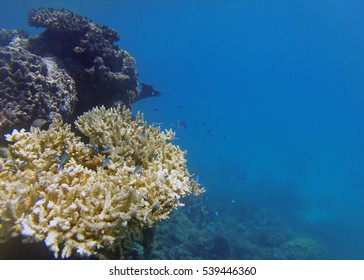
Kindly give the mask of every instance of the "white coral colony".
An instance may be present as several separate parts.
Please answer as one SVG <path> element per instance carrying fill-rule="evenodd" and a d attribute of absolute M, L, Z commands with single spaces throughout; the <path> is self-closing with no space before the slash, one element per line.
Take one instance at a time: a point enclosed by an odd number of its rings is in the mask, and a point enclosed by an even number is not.
<path fill-rule="evenodd" d="M 86 256 L 96 255 L 99 249 L 112 246 L 117 238 L 122 238 L 137 228 L 151 227 L 157 221 L 167 219 L 170 212 L 181 205 L 180 198 L 192 194 L 199 195 L 204 191 L 188 172 L 186 165 L 185 153 L 177 146 L 171 144 L 175 134 L 170 130 L 161 132 L 159 127 L 147 126 L 140 113 L 133 120 L 130 111 L 119 107 L 109 109 L 95 108 L 79 117 L 75 123 L 77 128 L 91 140 L 87 145 L 71 129 L 71 125 L 55 120 L 46 131 L 33 127 L 30 132 L 14 130 L 11 134 L 6 135 L 6 140 L 13 143 L 9 147 L 10 157 L 0 159 L 0 218 L 0 238 L 5 241 L 12 237 L 21 236 L 28 241 L 33 242 L 43 241 L 56 257 L 69 258 L 73 252 Z M 67 155 L 62 158 L 57 155 Z"/>

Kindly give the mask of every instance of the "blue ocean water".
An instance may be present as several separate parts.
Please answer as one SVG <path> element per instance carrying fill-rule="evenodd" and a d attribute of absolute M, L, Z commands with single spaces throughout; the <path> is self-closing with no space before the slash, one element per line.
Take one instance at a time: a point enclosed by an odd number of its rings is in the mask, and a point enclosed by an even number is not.
<path fill-rule="evenodd" d="M 364 171 L 364 52 L 364 38 L 361 32 L 364 25 L 364 2 L 356 0 L 315 0 L 297 1 L 279 0 L 275 1 L 259 0 L 128 0 L 122 1 L 112 0 L 66 1 L 17 0 L 0 4 L 0 28 L 26 29 L 35 34 L 40 31 L 26 26 L 27 10 L 42 6 L 68 9 L 90 18 L 95 22 L 110 26 L 121 34 L 120 46 L 136 58 L 140 80 L 151 83 L 163 93 L 160 97 L 146 99 L 133 104 L 133 111 L 142 110 L 148 123 L 161 122 L 163 127 L 177 129 L 177 144 L 188 151 L 187 159 L 190 170 L 198 174 L 209 201 L 214 206 L 215 216 L 222 224 L 232 216 L 244 222 L 244 216 L 237 204 L 251 205 L 263 209 L 321 243 L 327 251 L 323 258 L 336 259 L 364 259 Z"/>

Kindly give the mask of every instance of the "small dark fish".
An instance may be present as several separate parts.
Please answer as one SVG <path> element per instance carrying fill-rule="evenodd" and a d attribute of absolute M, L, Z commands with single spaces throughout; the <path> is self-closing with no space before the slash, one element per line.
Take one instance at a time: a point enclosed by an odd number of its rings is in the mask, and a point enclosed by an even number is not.
<path fill-rule="evenodd" d="M 164 179 L 166 179 L 170 176 L 168 175 L 166 175 L 165 174 Z"/>
<path fill-rule="evenodd" d="M 188 208 L 188 215 L 192 214 L 191 213 L 191 208 Z"/>
<path fill-rule="evenodd" d="M 55 159 L 58 158 L 58 154 L 57 153 L 53 155 L 51 159 Z"/>
<path fill-rule="evenodd" d="M 62 166 L 64 164 L 68 157 L 68 153 L 66 152 L 64 152 L 61 157 L 60 160 L 60 161 L 59 165 Z"/>
<path fill-rule="evenodd" d="M 110 157 L 107 157 L 104 161 L 101 166 L 103 168 L 107 166 L 111 159 Z"/>
<path fill-rule="evenodd" d="M 18 200 L 19 203 L 23 198 L 21 195 Z"/>
<path fill-rule="evenodd" d="M 38 172 L 37 170 L 35 174 L 39 174 L 43 171 L 42 170 L 38 170 Z"/>
<path fill-rule="evenodd" d="M 34 201 L 34 203 L 36 203 L 41 200 L 38 196 Z"/>
<path fill-rule="evenodd" d="M 198 175 L 197 174 L 196 179 L 197 183 L 200 184 L 200 176 Z"/>
<path fill-rule="evenodd" d="M 134 170 L 133 173 L 134 174 L 140 170 L 141 168 L 141 166 L 139 165 L 137 165 Z"/>
<path fill-rule="evenodd" d="M 158 156 L 158 153 L 156 153 L 153 159 L 156 160 Z"/>
<path fill-rule="evenodd" d="M 183 130 L 187 129 L 186 128 L 186 123 L 180 120 L 177 120 L 177 128 Z"/>
<path fill-rule="evenodd" d="M 63 168 L 63 165 L 59 164 L 56 169 L 56 171 L 58 171 Z"/>
<path fill-rule="evenodd" d="M 159 210 L 159 206 L 157 202 L 155 206 L 156 210 Z"/>
<path fill-rule="evenodd" d="M 110 146 L 106 146 L 101 152 L 102 153 L 106 153 L 110 150 Z"/>
<path fill-rule="evenodd" d="M 24 161 L 23 161 L 19 164 L 19 167 L 23 166 L 27 163 Z"/>
<path fill-rule="evenodd" d="M 156 113 L 158 112 L 158 108 L 154 108 L 153 112 Z"/>

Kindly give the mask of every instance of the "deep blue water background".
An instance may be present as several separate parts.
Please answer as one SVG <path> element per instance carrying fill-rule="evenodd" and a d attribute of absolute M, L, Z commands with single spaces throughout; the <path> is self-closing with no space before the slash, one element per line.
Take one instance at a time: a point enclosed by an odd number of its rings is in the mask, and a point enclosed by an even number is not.
<path fill-rule="evenodd" d="M 188 151 L 188 165 L 192 172 L 198 173 L 210 199 L 219 202 L 219 219 L 224 219 L 224 212 L 233 199 L 237 203 L 248 201 L 308 231 L 329 249 L 328 259 L 364 259 L 364 171 L 364 37 L 362 32 L 364 25 L 364 2 L 357 0 L 310 0 L 300 1 L 278 0 L 151 0 L 25 1 L 16 0 L 1 2 L 0 27 L 17 29 L 24 28 L 35 34 L 41 31 L 26 26 L 26 14 L 29 9 L 40 6 L 63 7 L 90 18 L 95 22 L 113 27 L 121 34 L 120 47 L 128 51 L 136 58 L 140 81 L 151 83 L 163 93 L 161 97 L 147 99 L 134 104 L 133 111 L 142 110 L 148 123 L 162 121 L 165 128 L 176 126 L 178 121 L 186 122 L 186 130 L 177 129 L 177 144 Z"/>

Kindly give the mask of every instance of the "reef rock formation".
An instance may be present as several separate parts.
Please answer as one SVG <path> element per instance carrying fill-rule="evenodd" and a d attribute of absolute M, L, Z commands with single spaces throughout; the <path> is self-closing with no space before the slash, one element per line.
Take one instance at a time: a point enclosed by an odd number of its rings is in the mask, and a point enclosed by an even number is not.
<path fill-rule="evenodd" d="M 0 29 L 0 47 L 3 47 L 9 45 L 14 38 L 17 37 L 24 39 L 28 38 L 29 36 L 28 32 L 24 30 L 12 30 Z"/>
<path fill-rule="evenodd" d="M 95 108 L 79 117 L 75 123 L 77 128 L 91 141 L 88 145 L 71 131 L 71 125 L 56 121 L 51 124 L 48 130 L 32 128 L 30 132 L 15 130 L 5 138 L 12 143 L 9 148 L 10 154 L 7 158 L 0 158 L 0 239 L 6 241 L 13 237 L 22 236 L 27 242 L 38 242 L 43 241 L 56 257 L 68 258 L 75 252 L 82 256 L 98 255 L 103 248 L 109 249 L 130 239 L 132 235 L 139 235 L 142 229 L 150 228 L 158 221 L 167 219 L 172 210 L 183 205 L 179 199 L 191 194 L 200 195 L 204 191 L 188 172 L 186 165 L 185 153 L 177 146 L 170 143 L 175 136 L 171 130 L 161 132 L 159 127 L 147 126 L 140 114 L 132 118 L 129 109 L 121 110 L 120 107 L 108 109 L 102 107 Z"/>
<path fill-rule="evenodd" d="M 0 48 L 0 132 L 4 133 L 9 131 L 14 128 L 28 127 L 31 122 L 38 118 L 48 119 L 50 115 L 55 114 L 61 115 L 66 118 L 72 113 L 76 102 L 76 89 L 74 80 L 70 76 L 64 69 L 58 67 L 57 60 L 53 57 L 41 57 L 31 53 L 16 43 L 20 40 L 18 36 L 10 45 Z M 15 32 L 6 34 L 9 36 L 1 37 L 3 42 L 9 40 L 13 40 L 9 37 L 19 35 Z"/>
<path fill-rule="evenodd" d="M 142 98 L 153 96 L 157 96 L 161 93 L 148 84 L 148 91 L 143 84 L 139 92 L 134 58 L 115 44 L 120 38 L 117 32 L 108 27 L 93 23 L 88 19 L 63 9 L 40 8 L 29 13 L 28 22 L 31 26 L 46 28 L 40 35 L 30 37 L 26 31 L 18 30 L 0 30 L 0 134 L 9 133 L 11 128 L 28 128 L 34 119 L 39 118 L 48 119 L 50 113 L 54 112 L 62 115 L 63 119 L 72 118 L 96 106 L 103 105 L 108 107 L 117 103 L 129 107 L 131 103 Z"/>
<path fill-rule="evenodd" d="M 38 55 L 43 56 L 50 53 L 58 58 L 76 82 L 79 101 L 77 106 L 79 113 L 101 104 L 108 106 L 117 101 L 121 101 L 123 105 L 129 107 L 133 101 L 138 95 L 137 73 L 135 67 L 135 62 L 134 58 L 114 44 L 120 38 L 117 32 L 106 26 L 95 24 L 85 17 L 73 14 L 70 10 L 58 10 L 47 8 L 30 11 L 28 21 L 31 26 L 47 28 L 37 37 L 30 38 L 27 47 L 28 50 Z"/>

